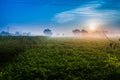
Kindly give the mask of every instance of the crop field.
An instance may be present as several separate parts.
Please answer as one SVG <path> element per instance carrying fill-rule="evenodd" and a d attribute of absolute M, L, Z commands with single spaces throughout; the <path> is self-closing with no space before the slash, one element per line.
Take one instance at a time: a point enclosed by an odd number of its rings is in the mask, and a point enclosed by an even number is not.
<path fill-rule="evenodd" d="M 118 44 L 115 46 L 110 46 L 110 42 L 107 40 L 103 38 L 60 38 L 40 37 L 21 37 L 23 36 L 17 37 L 11 37 L 7 36 L 5 37 L 0 37 L 0 80 L 120 80 L 120 41 L 116 39 L 112 39 Z"/>

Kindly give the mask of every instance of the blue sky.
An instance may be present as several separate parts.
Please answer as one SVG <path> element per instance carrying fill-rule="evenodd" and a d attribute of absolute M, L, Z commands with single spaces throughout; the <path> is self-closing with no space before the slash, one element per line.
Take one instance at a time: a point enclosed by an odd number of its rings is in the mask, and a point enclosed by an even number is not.
<path fill-rule="evenodd" d="M 11 33 L 12 32 L 18 31 L 23 32 L 31 32 L 34 34 L 42 34 L 42 32 L 45 28 L 49 28 L 53 30 L 53 32 L 57 32 L 55 33 L 62 32 L 71 32 L 72 29 L 78 28 L 82 29 L 83 28 L 92 21 L 93 22 L 98 22 L 102 27 L 107 28 L 113 28 L 118 29 L 120 26 L 120 1 L 118 0 L 0 0 L 0 31 L 2 30 L 6 30 L 6 29 L 9 25 Z"/>

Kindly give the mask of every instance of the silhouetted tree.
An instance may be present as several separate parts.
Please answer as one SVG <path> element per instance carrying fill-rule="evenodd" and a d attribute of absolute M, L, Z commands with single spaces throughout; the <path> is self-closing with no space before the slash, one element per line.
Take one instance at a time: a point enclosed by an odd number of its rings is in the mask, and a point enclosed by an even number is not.
<path fill-rule="evenodd" d="M 20 36 L 21 35 L 20 32 L 15 32 L 15 36 Z"/>
<path fill-rule="evenodd" d="M 0 34 L 3 36 L 9 36 L 11 34 L 8 32 L 2 31 Z"/>
<path fill-rule="evenodd" d="M 79 34 L 80 32 L 80 30 L 79 29 L 75 29 L 71 31 L 75 34 Z"/>
<path fill-rule="evenodd" d="M 53 34 L 51 30 L 50 29 L 46 29 L 42 32 L 47 36 L 51 36 Z"/>
<path fill-rule="evenodd" d="M 83 29 L 79 32 L 84 33 L 88 33 L 88 31 L 84 29 Z"/>

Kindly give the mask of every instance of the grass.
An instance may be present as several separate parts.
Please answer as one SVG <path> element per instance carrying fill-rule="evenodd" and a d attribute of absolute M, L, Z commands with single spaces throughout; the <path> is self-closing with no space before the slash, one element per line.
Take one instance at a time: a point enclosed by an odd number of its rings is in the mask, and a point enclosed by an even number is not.
<path fill-rule="evenodd" d="M 0 68 L 0 80 L 119 80 L 120 78 L 120 47 L 118 46 L 115 48 L 111 48 L 108 41 L 104 39 L 96 39 L 90 38 L 92 39 L 84 38 L 56 38 L 36 37 L 4 37 L 0 38 L 0 56 L 4 56 L 4 58 L 1 57 L 1 61 L 2 65 Z M 14 57 L 12 56 L 15 55 Z M 8 58 L 5 57 L 10 57 Z"/>

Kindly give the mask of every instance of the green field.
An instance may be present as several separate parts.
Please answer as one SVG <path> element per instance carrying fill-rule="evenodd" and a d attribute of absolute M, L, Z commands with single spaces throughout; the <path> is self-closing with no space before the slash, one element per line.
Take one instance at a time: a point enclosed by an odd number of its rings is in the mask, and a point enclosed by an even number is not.
<path fill-rule="evenodd" d="M 0 80 L 120 80 L 120 48 L 119 41 L 117 40 L 113 40 L 117 43 L 117 46 L 113 47 L 111 47 L 109 41 L 105 39 L 101 38 L 59 38 L 39 37 L 0 37 Z"/>

